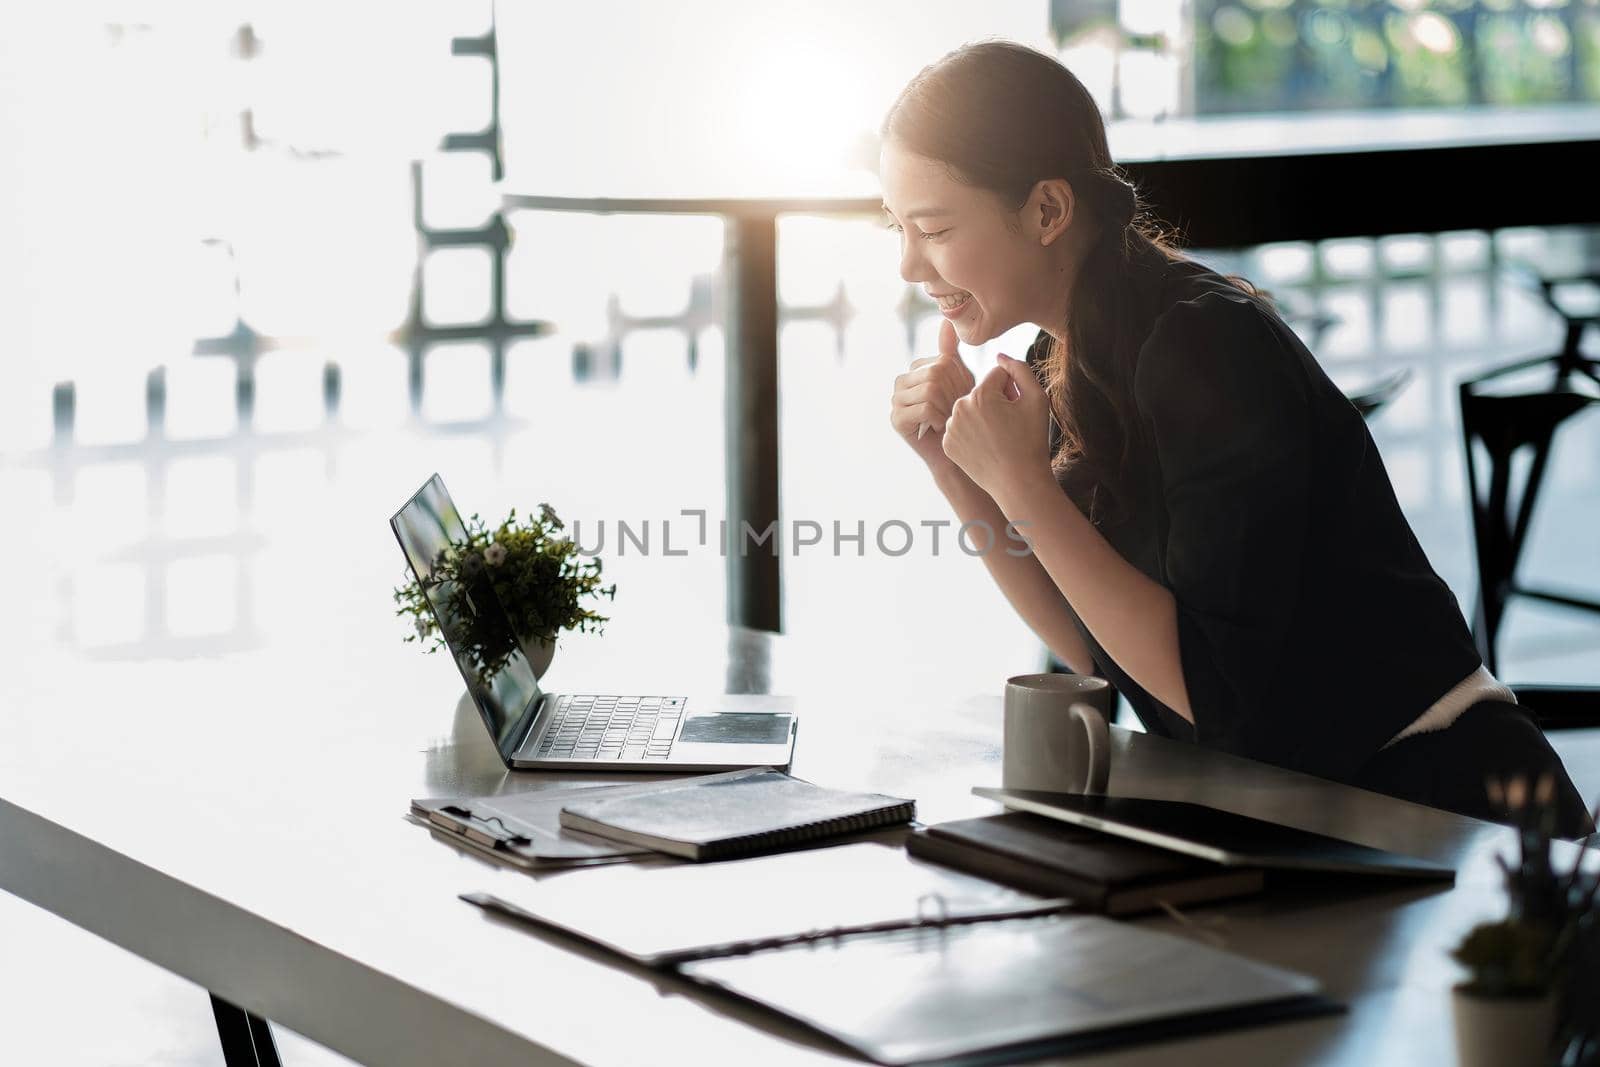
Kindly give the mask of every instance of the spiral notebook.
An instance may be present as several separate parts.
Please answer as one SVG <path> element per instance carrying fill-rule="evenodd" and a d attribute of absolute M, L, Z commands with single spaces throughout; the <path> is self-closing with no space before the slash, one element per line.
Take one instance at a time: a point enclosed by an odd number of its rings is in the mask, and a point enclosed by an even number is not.
<path fill-rule="evenodd" d="M 561 808 L 560 823 L 566 828 L 699 861 L 768 852 L 844 834 L 907 822 L 915 818 L 915 801 L 874 793 L 855 793 L 821 787 L 772 769 L 757 768 L 664 783 L 657 789 L 620 796 L 575 797 Z"/>

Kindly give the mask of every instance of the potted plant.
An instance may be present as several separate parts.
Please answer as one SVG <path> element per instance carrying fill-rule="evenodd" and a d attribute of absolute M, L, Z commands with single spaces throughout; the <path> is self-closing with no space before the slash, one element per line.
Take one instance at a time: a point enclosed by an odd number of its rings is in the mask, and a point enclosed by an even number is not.
<path fill-rule="evenodd" d="M 1453 958 L 1467 968 L 1470 976 L 1453 989 L 1453 1011 L 1459 1060 L 1463 1067 L 1554 1062 L 1557 1035 L 1570 1046 L 1575 1032 L 1579 1048 L 1594 1029 L 1594 1003 L 1574 999 L 1577 984 L 1566 981 L 1575 972 L 1575 948 L 1593 939 L 1597 875 L 1584 875 L 1583 864 L 1587 841 L 1567 871 L 1558 873 L 1552 859 L 1554 782 L 1545 775 L 1531 789 L 1524 778 L 1488 782 L 1491 803 L 1515 822 L 1520 848 L 1515 866 L 1502 856 L 1496 858 L 1505 875 L 1509 909 L 1503 919 L 1481 923 L 1470 930 L 1452 952 Z"/>
<path fill-rule="evenodd" d="M 602 595 L 614 599 L 616 586 L 600 587 L 602 564 L 598 558 L 581 559 L 576 543 L 562 534 L 564 524 L 550 505 L 542 502 L 538 515 L 519 519 L 514 508 L 492 532 L 475 513 L 465 524 L 466 537 L 442 549 L 425 584 L 414 579 L 395 589 L 396 615 L 410 618 L 415 631 L 404 640 L 428 643 L 428 653 L 448 647 L 429 599 L 431 595 L 441 603 L 451 627 L 450 642 L 471 660 L 483 685 L 520 649 L 525 654 L 536 677 L 543 677 L 552 659 L 560 631 L 601 632 L 608 618 L 583 605 L 584 598 Z"/>

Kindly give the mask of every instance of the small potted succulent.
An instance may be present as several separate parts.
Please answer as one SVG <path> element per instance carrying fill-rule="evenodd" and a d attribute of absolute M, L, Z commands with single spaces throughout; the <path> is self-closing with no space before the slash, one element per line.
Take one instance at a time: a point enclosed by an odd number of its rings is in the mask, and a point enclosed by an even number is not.
<path fill-rule="evenodd" d="M 564 629 L 601 632 L 607 619 L 581 603 L 587 596 L 615 597 L 616 585 L 600 586 L 602 564 L 598 558 L 580 559 L 576 542 L 562 535 L 564 524 L 549 504 L 541 504 L 539 514 L 519 520 L 514 508 L 500 525 L 491 531 L 475 513 L 465 524 L 466 538 L 443 549 L 425 586 L 414 578 L 394 590 L 398 616 L 410 617 L 415 631 L 404 639 L 427 643 L 428 653 L 448 647 L 429 602 L 429 592 L 442 597 L 452 626 L 451 642 L 474 662 L 480 682 L 485 684 L 519 648 L 524 653 L 536 677 L 542 677 L 553 658 L 557 637 Z M 497 602 L 500 610 L 481 610 Z"/>
<path fill-rule="evenodd" d="M 1474 926 L 1451 953 L 1454 959 L 1468 969 L 1470 977 L 1453 988 L 1453 1009 L 1459 1062 L 1465 1067 L 1556 1062 L 1557 1037 L 1570 1047 L 1575 1038 L 1579 1047 L 1593 1035 L 1595 1006 L 1578 1001 L 1579 946 L 1593 947 L 1598 875 L 1583 873 L 1587 841 L 1567 871 L 1558 873 L 1551 857 L 1554 820 L 1554 782 L 1546 775 L 1530 788 L 1525 778 L 1489 782 L 1490 799 L 1496 808 L 1513 818 L 1519 833 L 1519 853 L 1515 866 L 1502 856 L 1496 858 L 1504 872 L 1508 901 L 1506 917 Z"/>

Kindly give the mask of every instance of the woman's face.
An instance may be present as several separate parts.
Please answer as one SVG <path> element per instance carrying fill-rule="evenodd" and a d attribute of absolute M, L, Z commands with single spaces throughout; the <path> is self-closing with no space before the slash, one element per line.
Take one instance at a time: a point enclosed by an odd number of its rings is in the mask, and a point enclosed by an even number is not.
<path fill-rule="evenodd" d="M 906 282 L 920 285 L 952 321 L 961 342 L 979 345 L 1022 323 L 1049 324 L 1051 315 L 1059 317 L 1064 310 L 1051 305 L 1064 300 L 1060 274 L 1053 269 L 1054 252 L 1028 221 L 1025 207 L 1021 226 L 991 192 L 952 179 L 944 164 L 913 154 L 891 140 L 880 151 L 879 173 L 888 223 L 901 232 L 900 274 Z"/>

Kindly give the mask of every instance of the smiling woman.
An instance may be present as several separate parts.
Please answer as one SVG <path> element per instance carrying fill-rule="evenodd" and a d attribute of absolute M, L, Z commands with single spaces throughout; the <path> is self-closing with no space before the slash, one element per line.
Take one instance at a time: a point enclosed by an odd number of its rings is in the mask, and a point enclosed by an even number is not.
<path fill-rule="evenodd" d="M 962 522 L 1025 530 L 1031 554 L 985 553 L 994 581 L 1049 648 L 1073 669 L 1111 679 L 1150 731 L 1476 816 L 1494 819 L 1483 786 L 1486 776 L 1549 775 L 1565 835 L 1593 829 L 1584 805 L 1543 735 L 1481 662 L 1453 596 L 1429 564 L 1401 511 L 1365 422 L 1260 291 L 1191 260 L 1140 210 L 1137 194 L 1110 158 L 1101 114 L 1083 84 L 1053 58 L 1018 44 L 992 40 L 958 49 L 916 75 L 883 120 L 879 173 L 886 216 L 902 234 L 899 272 L 941 305 L 941 350 L 896 378 L 890 423 L 925 463 Z M 956 341 L 980 344 L 1026 322 L 1042 327 L 1024 362 L 1003 355 L 980 382 L 962 363 Z"/>

